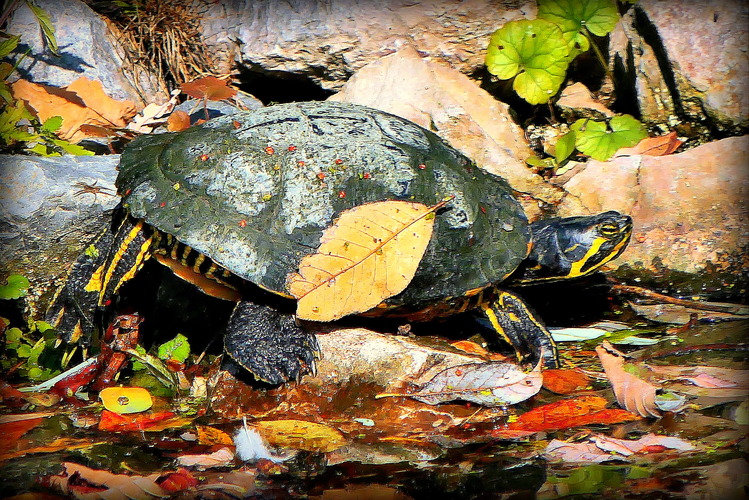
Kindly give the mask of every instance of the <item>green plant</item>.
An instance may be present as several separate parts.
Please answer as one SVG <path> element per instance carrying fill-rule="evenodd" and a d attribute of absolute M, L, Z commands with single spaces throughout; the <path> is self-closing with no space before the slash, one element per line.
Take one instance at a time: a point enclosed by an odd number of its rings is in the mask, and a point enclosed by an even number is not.
<path fill-rule="evenodd" d="M 608 160 L 615 152 L 621 148 L 634 146 L 643 139 L 647 137 L 647 130 L 641 122 L 629 115 L 619 115 L 603 121 L 596 121 L 589 119 L 580 119 L 571 125 L 570 130 L 566 135 L 574 138 L 575 149 L 597 160 L 604 161 Z M 557 151 L 557 161 L 561 162 L 567 157 L 560 159 L 558 149 Z M 569 143 L 571 139 L 567 138 L 565 144 Z M 560 141 L 566 137 L 564 135 Z"/>
<path fill-rule="evenodd" d="M 612 30 L 619 18 L 614 0 L 539 0 L 538 20 L 519 20 L 508 22 L 492 35 L 487 51 L 486 64 L 489 72 L 501 79 L 515 78 L 513 89 L 524 99 L 532 104 L 544 104 L 556 95 L 565 79 L 567 68 L 572 59 L 592 46 L 604 68 L 608 71 L 607 65 L 596 44 L 591 42 L 592 35 L 604 36 Z"/>
<path fill-rule="evenodd" d="M 0 64 L 0 99 L 2 99 L 2 108 L 0 112 L 0 148 L 13 152 L 20 149 L 26 152 L 46 156 L 59 156 L 65 153 L 77 155 L 93 155 L 94 153 L 80 146 L 58 138 L 54 133 L 62 126 L 62 118 L 58 116 L 51 117 L 42 123 L 32 114 L 23 102 L 13 97 L 8 80 L 25 56 L 16 59 L 15 66 L 5 61 Z M 39 22 L 47 48 L 57 56 L 57 43 L 54 35 L 55 31 L 46 12 L 32 2 L 26 1 Z M 0 38 L 5 38 L 0 44 L 0 59 L 6 58 L 17 49 L 21 37 L 17 35 L 0 34 Z M 1 15 L 6 19 L 21 2 L 12 2 Z"/>
<path fill-rule="evenodd" d="M 1 362 L 3 369 L 7 370 L 12 367 L 16 367 L 19 374 L 33 381 L 42 381 L 47 380 L 60 373 L 60 360 L 54 348 L 57 338 L 55 330 L 47 323 L 40 321 L 35 321 L 29 333 L 24 333 L 20 328 L 14 327 L 5 330 L 5 354 Z M 7 320 L 2 321 L 7 325 Z"/>

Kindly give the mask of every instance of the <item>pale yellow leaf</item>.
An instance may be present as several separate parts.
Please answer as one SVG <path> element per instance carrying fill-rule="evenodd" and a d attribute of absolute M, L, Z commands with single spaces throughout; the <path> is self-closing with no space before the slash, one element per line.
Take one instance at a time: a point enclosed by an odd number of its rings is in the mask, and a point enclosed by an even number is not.
<path fill-rule="evenodd" d="M 446 204 L 446 200 L 432 207 L 420 203 L 401 201 L 387 201 L 364 204 L 345 211 L 321 236 L 321 244 L 316 253 L 305 256 L 300 263 L 299 272 L 290 274 L 287 280 L 288 292 L 298 299 L 297 316 L 302 319 L 314 321 L 332 321 L 347 315 L 366 311 L 376 306 L 384 300 L 403 291 L 411 281 L 423 256 L 432 234 L 434 222 L 434 211 Z"/>
<path fill-rule="evenodd" d="M 341 432 L 329 426 L 312 422 L 297 420 L 277 420 L 275 421 L 262 421 L 253 423 L 252 427 L 272 446 L 320 452 L 328 452 L 339 448 L 347 441 Z"/>

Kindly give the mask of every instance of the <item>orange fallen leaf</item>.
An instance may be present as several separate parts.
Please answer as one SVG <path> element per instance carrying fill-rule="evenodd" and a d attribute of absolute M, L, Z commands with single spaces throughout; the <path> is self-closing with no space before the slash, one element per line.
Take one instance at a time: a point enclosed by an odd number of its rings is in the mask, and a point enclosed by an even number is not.
<path fill-rule="evenodd" d="M 642 140 L 636 145 L 630 148 L 621 148 L 615 153 L 614 157 L 636 155 L 662 156 L 671 154 L 679 148 L 685 141 L 678 139 L 677 132 L 673 131 L 668 134 L 656 137 L 648 137 Z"/>
<path fill-rule="evenodd" d="M 551 431 L 591 424 L 613 424 L 640 419 L 638 416 L 628 411 L 616 409 L 605 409 L 608 402 L 604 397 L 589 395 L 573 399 L 569 399 L 547 404 L 533 409 L 521 415 L 517 421 L 509 423 L 506 428 L 510 430 L 541 431 Z"/>
<path fill-rule="evenodd" d="M 624 354 L 614 348 L 608 341 L 604 341 L 600 346 L 596 347 L 596 352 L 614 391 L 618 403 L 622 407 L 643 417 L 660 417 L 661 413 L 656 406 L 655 399 L 658 387 L 640 378 L 626 370 L 624 366 Z"/>
<path fill-rule="evenodd" d="M 167 120 L 167 130 L 171 132 L 177 132 L 185 130 L 189 128 L 191 124 L 190 121 L 190 117 L 185 111 L 179 110 L 174 110 L 170 115 Z"/>
<path fill-rule="evenodd" d="M 325 452 L 336 450 L 345 444 L 346 440 L 341 432 L 329 426 L 312 422 L 297 420 L 276 420 L 254 422 L 250 428 L 256 430 L 270 445 L 310 451 Z"/>
<path fill-rule="evenodd" d="M 6 460 L 6 455 L 17 446 L 19 439 L 25 434 L 39 425 L 44 420 L 41 418 L 35 418 L 26 420 L 9 422 L 0 424 L 0 436 L 4 436 L 0 441 L 0 461 Z"/>
<path fill-rule="evenodd" d="M 198 425 L 196 427 L 198 434 L 198 443 L 204 445 L 218 445 L 216 444 L 234 446 L 234 443 L 231 437 L 225 432 L 210 426 Z"/>
<path fill-rule="evenodd" d="M 220 79 L 212 76 L 206 76 L 180 85 L 181 90 L 186 94 L 192 97 L 200 99 L 204 98 L 213 101 L 218 101 L 230 98 L 236 96 L 237 90 L 229 87 L 226 81 Z"/>
<path fill-rule="evenodd" d="M 82 77 L 72 83 L 65 89 L 34 83 L 24 80 L 18 80 L 11 85 L 13 96 L 17 99 L 22 100 L 33 114 L 42 122 L 54 116 L 63 117 L 63 123 L 56 133 L 60 138 L 73 142 L 78 142 L 88 137 L 97 137 L 98 132 L 91 135 L 79 129 L 83 125 L 92 125 L 107 128 L 118 128 L 125 127 L 126 123 L 136 112 L 135 105 L 130 101 L 118 101 L 108 97 L 99 82 Z"/>
<path fill-rule="evenodd" d="M 543 387 L 557 394 L 568 394 L 590 387 L 590 378 L 581 371 L 577 369 L 548 369 L 543 371 Z"/>

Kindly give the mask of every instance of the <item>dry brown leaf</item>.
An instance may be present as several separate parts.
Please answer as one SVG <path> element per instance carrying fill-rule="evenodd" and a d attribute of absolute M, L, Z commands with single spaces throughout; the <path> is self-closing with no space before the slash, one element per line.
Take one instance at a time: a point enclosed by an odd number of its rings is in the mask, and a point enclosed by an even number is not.
<path fill-rule="evenodd" d="M 167 130 L 171 132 L 177 132 L 185 130 L 190 127 L 190 116 L 186 112 L 179 110 L 175 110 L 171 114 L 167 120 Z"/>
<path fill-rule="evenodd" d="M 198 443 L 205 445 L 217 445 L 215 444 L 235 446 L 231 437 L 225 432 L 219 429 L 213 427 L 201 425 L 197 425 L 196 427 L 198 434 Z"/>
<path fill-rule="evenodd" d="M 656 137 L 648 137 L 642 140 L 636 145 L 630 148 L 621 148 L 615 153 L 614 157 L 636 155 L 662 156 L 671 154 L 675 151 L 682 145 L 684 141 L 678 139 L 677 132 L 673 131 L 668 134 Z"/>
<path fill-rule="evenodd" d="M 596 351 L 613 389 L 619 405 L 628 410 L 644 417 L 660 417 L 661 415 L 655 403 L 655 398 L 658 387 L 646 381 L 639 378 L 624 369 L 624 354 L 614 349 L 608 341 L 604 341 L 602 345 L 596 347 Z"/>
<path fill-rule="evenodd" d="M 74 93 L 80 97 L 87 107 L 95 112 L 112 126 L 120 128 L 125 127 L 127 123 L 136 113 L 136 108 L 134 103 L 128 100 L 120 101 L 112 98 L 107 95 L 102 85 L 99 81 L 89 79 L 85 77 L 80 77 L 67 86 L 66 90 Z"/>
<path fill-rule="evenodd" d="M 72 83 L 65 89 L 19 80 L 10 85 L 15 98 L 23 101 L 42 123 L 53 116 L 62 116 L 63 122 L 57 134 L 60 138 L 76 143 L 88 137 L 94 137 L 99 134 L 90 135 L 80 130 L 81 125 L 92 125 L 108 128 L 124 127 L 129 119 L 136 114 L 135 105 L 130 101 L 117 101 L 106 96 L 99 82 L 82 78 Z"/>
<path fill-rule="evenodd" d="M 342 212 L 339 218 L 322 233 L 320 246 L 315 253 L 307 255 L 301 260 L 298 273 L 291 273 L 286 281 L 289 293 L 298 299 L 297 316 L 301 319 L 326 322 L 335 320 L 347 315 L 366 311 L 376 306 L 385 299 L 403 291 L 411 281 L 421 260 L 432 235 L 434 222 L 434 212 L 448 201 L 429 207 L 420 203 L 401 201 L 384 201 L 361 205 Z"/>
<path fill-rule="evenodd" d="M 186 94 L 192 97 L 200 99 L 204 98 L 213 101 L 218 101 L 230 98 L 236 96 L 237 90 L 229 87 L 226 81 L 220 79 L 212 76 L 206 76 L 180 85 L 181 90 Z"/>
<path fill-rule="evenodd" d="M 105 498 L 109 500 L 127 500 L 137 498 L 144 499 L 169 497 L 171 492 L 161 487 L 158 483 L 161 474 L 156 473 L 146 476 L 115 474 L 107 471 L 94 469 L 78 464 L 63 461 L 61 474 L 49 478 L 50 485 L 58 489 L 67 496 L 80 499 L 92 499 Z"/>
<path fill-rule="evenodd" d="M 180 466 L 189 467 L 198 467 L 202 469 L 206 468 L 223 467 L 231 465 L 234 459 L 234 453 L 228 448 L 224 447 L 212 453 L 208 454 L 188 454 L 177 457 L 177 462 Z"/>

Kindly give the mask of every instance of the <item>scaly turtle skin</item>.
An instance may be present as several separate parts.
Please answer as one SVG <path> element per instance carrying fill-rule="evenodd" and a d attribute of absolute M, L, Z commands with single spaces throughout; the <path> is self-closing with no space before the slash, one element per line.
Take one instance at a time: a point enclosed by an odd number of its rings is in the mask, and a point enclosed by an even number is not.
<path fill-rule="evenodd" d="M 501 337 L 511 342 L 520 356 L 542 357 L 547 366 L 557 366 L 557 351 L 546 328 L 516 295 L 495 286 L 503 281 L 519 283 L 584 276 L 621 253 L 629 240 L 632 219 L 612 211 L 594 216 L 547 220 L 529 224 L 509 185 L 502 178 L 486 173 L 436 135 L 402 118 L 362 106 L 329 102 L 308 102 L 273 106 L 261 110 L 218 118 L 179 133 L 144 136 L 132 142 L 123 154 L 117 184 L 125 207 L 113 224 L 77 261 L 47 315 L 69 341 L 88 340 L 95 327 L 95 312 L 107 306 L 120 287 L 152 256 L 210 294 L 238 301 L 225 336 L 225 350 L 259 379 L 276 384 L 313 370 L 317 347 L 316 338 L 299 327 L 290 314 L 253 302 L 258 288 L 288 297 L 286 279 L 319 244 L 321 233 L 345 209 L 380 200 L 408 200 L 431 206 L 448 196 L 455 196 L 436 216 L 434 233 L 414 277 L 406 289 L 365 314 L 399 316 L 411 321 L 423 321 L 477 308 Z"/>

